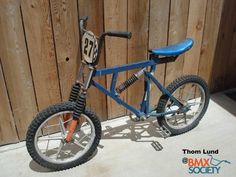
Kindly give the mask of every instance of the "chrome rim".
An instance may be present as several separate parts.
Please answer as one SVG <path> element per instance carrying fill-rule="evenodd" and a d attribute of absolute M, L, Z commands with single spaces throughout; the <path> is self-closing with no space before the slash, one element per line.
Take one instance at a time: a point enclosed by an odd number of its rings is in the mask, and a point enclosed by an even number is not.
<path fill-rule="evenodd" d="M 95 138 L 95 129 L 94 125 L 90 119 L 85 114 L 81 114 L 80 122 L 77 126 L 75 131 L 73 135 L 73 140 L 66 144 L 64 140 L 69 130 L 67 130 L 72 119 L 72 111 L 64 111 L 55 114 L 51 116 L 41 124 L 37 131 L 35 136 L 34 143 L 36 150 L 40 157 L 46 161 L 53 163 L 60 164 L 71 162 L 83 156 L 89 150 L 93 143 Z M 64 120 L 66 114 L 70 114 L 69 120 Z"/>
<path fill-rule="evenodd" d="M 189 109 L 190 110 L 185 113 L 177 113 L 165 116 L 166 123 L 172 128 L 175 129 L 181 129 L 186 127 L 190 125 L 195 121 L 202 111 L 204 107 L 205 101 L 205 94 L 204 90 L 202 86 L 196 83 L 187 83 L 178 88 L 173 94 L 173 96 L 179 100 L 183 105 L 189 108 Z M 179 107 L 177 106 L 169 99 L 166 105 L 165 110 L 168 111 L 175 111 L 179 110 Z"/>

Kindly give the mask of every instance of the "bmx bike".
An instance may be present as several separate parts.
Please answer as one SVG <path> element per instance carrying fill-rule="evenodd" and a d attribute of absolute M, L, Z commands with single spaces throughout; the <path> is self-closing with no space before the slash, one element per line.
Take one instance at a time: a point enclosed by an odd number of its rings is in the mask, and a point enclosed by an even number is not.
<path fill-rule="evenodd" d="M 93 86 L 133 113 L 136 117 L 136 121 L 144 120 L 150 117 L 156 117 L 159 124 L 162 129 L 168 136 L 173 135 L 178 135 L 189 131 L 198 125 L 199 122 L 204 115 L 207 109 L 209 101 L 209 93 L 207 85 L 205 81 L 196 75 L 188 75 L 180 77 L 175 80 L 165 88 L 155 77 L 156 65 L 164 63 L 173 62 L 182 54 L 190 49 L 193 45 L 193 40 L 189 38 L 174 45 L 150 50 L 149 58 L 140 62 L 107 68 L 97 69 L 96 67 L 99 61 L 99 57 L 105 36 L 124 38 L 130 39 L 132 34 L 129 32 L 104 32 L 98 37 L 94 35 L 91 31 L 86 30 L 87 17 L 82 17 L 79 22 L 81 44 L 82 59 L 75 84 L 72 87 L 69 99 L 68 101 L 52 105 L 38 113 L 31 123 L 27 131 L 26 142 L 27 149 L 32 158 L 39 164 L 50 169 L 57 170 L 62 170 L 74 167 L 87 161 L 95 151 L 101 138 L 101 125 L 98 116 L 86 106 L 86 98 L 88 89 Z M 136 108 L 123 101 L 120 97 L 123 91 L 129 87 L 144 75 L 144 92 L 141 104 L 139 109 Z M 162 95 L 155 106 L 150 105 L 150 85 L 152 84 L 162 91 Z M 135 69 L 140 69 L 128 79 L 118 86 L 116 86 L 119 73 Z M 93 79 L 97 77 L 106 75 L 112 74 L 111 84 L 108 90 Z"/>

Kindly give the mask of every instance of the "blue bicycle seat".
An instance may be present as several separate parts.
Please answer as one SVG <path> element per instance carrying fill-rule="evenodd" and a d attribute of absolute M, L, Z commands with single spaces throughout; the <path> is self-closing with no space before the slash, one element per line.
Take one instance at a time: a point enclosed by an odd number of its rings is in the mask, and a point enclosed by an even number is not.
<path fill-rule="evenodd" d="M 177 56 L 187 51 L 192 47 L 194 43 L 192 39 L 191 38 L 187 38 L 186 40 L 180 42 L 173 45 L 171 45 L 164 47 L 152 49 L 151 52 L 156 55 L 163 56 Z"/>

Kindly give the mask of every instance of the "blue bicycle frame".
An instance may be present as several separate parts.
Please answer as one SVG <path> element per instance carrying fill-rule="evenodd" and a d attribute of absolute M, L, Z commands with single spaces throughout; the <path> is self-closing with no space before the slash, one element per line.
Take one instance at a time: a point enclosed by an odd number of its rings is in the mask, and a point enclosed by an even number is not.
<path fill-rule="evenodd" d="M 90 85 L 94 86 L 105 94 L 109 96 L 113 99 L 119 104 L 120 104 L 140 118 L 147 118 L 150 116 L 156 116 L 158 117 L 170 114 L 175 114 L 176 112 L 183 113 L 188 111 L 189 109 L 184 106 L 164 87 L 161 84 L 154 76 L 155 69 L 157 64 L 165 63 L 173 61 L 177 58 L 180 53 L 178 52 L 173 55 L 166 55 L 170 57 L 159 58 L 159 56 L 151 53 L 149 57 L 149 60 L 145 60 L 140 62 L 128 64 L 124 65 L 101 69 L 96 69 L 95 67 L 98 63 L 101 50 L 105 37 L 106 36 L 110 36 L 130 39 L 132 35 L 130 32 L 103 32 L 98 39 L 98 46 L 95 51 L 97 55 L 95 59 L 96 60 L 92 59 L 88 61 L 82 59 L 82 63 L 86 65 L 88 64 L 90 69 L 90 73 L 85 83 L 86 84 L 82 84 L 83 90 L 83 97 L 85 97 L 87 89 Z M 119 97 L 119 93 L 120 93 L 129 86 L 131 82 L 127 82 L 130 81 L 135 81 L 138 77 L 134 77 L 127 81 L 124 85 L 120 90 L 116 91 L 116 86 L 118 74 L 125 71 L 136 69 L 141 68 L 142 71 L 136 73 L 140 76 L 144 74 L 145 79 L 144 88 L 144 93 L 142 101 L 140 105 L 140 109 L 139 110 L 130 105 L 125 102 Z M 174 111 L 158 112 L 157 113 L 156 108 L 150 108 L 149 102 L 150 96 L 150 87 L 151 81 L 156 85 L 163 94 L 168 96 L 168 98 L 173 102 L 171 103 L 179 107 L 179 109 Z M 95 77 L 102 76 L 112 74 L 112 78 L 110 88 L 109 90 L 105 88 L 97 82 L 92 79 Z M 80 34 L 81 38 L 85 31 L 86 22 L 88 18 L 85 17 L 80 20 Z M 77 83 L 81 83 L 80 82 L 81 71 L 78 78 Z M 84 99 L 81 98 L 80 104 L 83 104 Z M 83 69 L 79 70 L 82 71 Z"/>
<path fill-rule="evenodd" d="M 138 117 L 144 117 L 148 118 L 150 116 L 156 116 L 158 117 L 170 114 L 173 114 L 177 112 L 176 110 L 174 111 L 170 111 L 158 113 L 156 112 L 155 108 L 150 108 L 149 102 L 150 96 L 150 87 L 151 81 L 156 85 L 163 94 L 168 95 L 171 101 L 172 100 L 174 104 L 181 108 L 184 106 L 156 79 L 153 75 L 153 74 L 156 70 L 156 65 L 162 62 L 161 61 L 161 60 L 157 58 L 153 58 L 155 59 L 151 59 L 135 63 L 112 67 L 111 68 L 107 68 L 95 70 L 95 71 L 92 77 L 103 76 L 103 75 L 112 74 L 112 78 L 110 88 L 109 90 L 105 88 L 97 82 L 92 79 L 90 83 L 105 94 L 109 96 L 117 102 L 117 103 L 122 105 L 127 109 L 133 113 Z M 116 92 L 115 90 L 117 81 L 118 73 L 121 72 L 136 69 L 138 68 L 142 68 L 141 69 L 147 68 L 144 71 L 145 82 L 144 87 L 144 93 L 142 101 L 140 105 L 140 109 L 139 110 L 128 104 L 122 100 Z M 149 68 L 150 66 L 149 71 L 148 70 L 148 66 Z"/>

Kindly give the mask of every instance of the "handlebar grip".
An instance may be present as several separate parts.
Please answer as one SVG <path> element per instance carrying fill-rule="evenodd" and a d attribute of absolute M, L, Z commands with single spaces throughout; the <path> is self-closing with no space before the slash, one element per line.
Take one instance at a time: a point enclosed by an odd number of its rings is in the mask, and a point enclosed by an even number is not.
<path fill-rule="evenodd" d="M 106 32 L 106 35 L 116 37 L 126 38 L 130 39 L 132 37 L 132 33 L 130 32 Z"/>

